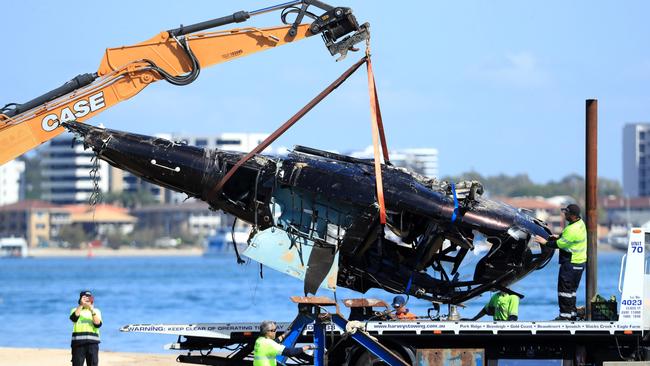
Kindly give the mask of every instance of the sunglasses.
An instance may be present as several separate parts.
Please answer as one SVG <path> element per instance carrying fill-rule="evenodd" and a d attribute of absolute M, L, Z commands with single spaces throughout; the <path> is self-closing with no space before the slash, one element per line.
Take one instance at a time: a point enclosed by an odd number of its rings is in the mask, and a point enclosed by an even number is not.
<path fill-rule="evenodd" d="M 273 329 L 268 330 L 268 332 L 276 332 L 277 330 L 277 328 Z"/>

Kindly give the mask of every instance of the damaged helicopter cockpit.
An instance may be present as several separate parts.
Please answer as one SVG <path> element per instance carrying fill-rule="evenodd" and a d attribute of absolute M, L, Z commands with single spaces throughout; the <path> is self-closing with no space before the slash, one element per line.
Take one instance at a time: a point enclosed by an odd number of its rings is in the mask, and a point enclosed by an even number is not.
<path fill-rule="evenodd" d="M 454 185 L 421 176 L 407 170 L 386 165 L 381 167 L 387 222 L 386 229 L 380 223 L 375 194 L 375 176 L 372 160 L 364 160 L 299 146 L 284 157 L 257 155 L 244 163 L 216 194 L 213 189 L 244 154 L 190 146 L 159 138 L 99 128 L 74 122 L 67 122 L 63 125 L 82 139 L 86 148 L 92 148 L 99 158 L 154 183 L 206 201 L 212 209 L 219 209 L 251 224 L 254 229 L 244 254 L 265 265 L 303 280 L 305 293 L 315 293 L 319 286 L 331 289 L 340 286 L 361 292 L 374 288 L 444 303 L 457 304 L 492 289 L 507 290 L 507 286 L 546 264 L 554 252 L 536 244 L 530 239 L 536 235 L 547 237 L 551 234 L 545 224 L 525 212 L 481 196 L 483 189 L 479 182 L 462 182 Z M 458 272 L 466 257 L 479 244 L 488 248 L 476 264 L 471 279 L 461 279 Z"/>

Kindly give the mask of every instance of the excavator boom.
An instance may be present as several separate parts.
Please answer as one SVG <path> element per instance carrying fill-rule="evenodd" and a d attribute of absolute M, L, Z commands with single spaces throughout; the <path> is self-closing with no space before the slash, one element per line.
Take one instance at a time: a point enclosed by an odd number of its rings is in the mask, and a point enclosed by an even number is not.
<path fill-rule="evenodd" d="M 175 85 L 187 85 L 196 79 L 203 68 L 297 41 L 320 33 L 331 54 L 341 53 L 341 58 L 357 43 L 368 38 L 369 26 L 365 24 L 359 26 L 349 8 L 333 7 L 316 0 L 303 0 L 290 2 L 250 12 L 242 11 L 223 17 L 162 32 L 148 40 L 132 45 L 106 49 L 97 72 L 79 75 L 62 86 L 23 104 L 10 103 L 0 110 L 0 166 L 64 132 L 60 124 L 67 121 L 86 121 L 118 103 L 133 97 L 151 83 L 161 80 L 165 80 Z M 219 26 L 246 21 L 252 16 L 283 8 L 282 20 L 288 25 L 268 28 L 255 28 L 251 27 L 209 32 L 201 32 Z M 317 18 L 306 9 L 312 4 L 327 12 Z M 298 14 L 292 25 L 287 23 L 286 16 L 292 13 Z M 315 18 L 311 24 L 299 24 L 305 16 Z"/>

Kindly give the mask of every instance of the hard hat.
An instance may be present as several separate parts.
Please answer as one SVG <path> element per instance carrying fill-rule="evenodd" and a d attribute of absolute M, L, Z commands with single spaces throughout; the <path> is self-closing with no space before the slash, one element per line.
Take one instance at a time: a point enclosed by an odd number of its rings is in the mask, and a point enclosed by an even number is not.
<path fill-rule="evenodd" d="M 406 301 L 404 297 L 400 295 L 396 296 L 395 296 L 392 302 L 392 306 L 395 307 L 400 307 L 405 305 L 406 303 Z"/>

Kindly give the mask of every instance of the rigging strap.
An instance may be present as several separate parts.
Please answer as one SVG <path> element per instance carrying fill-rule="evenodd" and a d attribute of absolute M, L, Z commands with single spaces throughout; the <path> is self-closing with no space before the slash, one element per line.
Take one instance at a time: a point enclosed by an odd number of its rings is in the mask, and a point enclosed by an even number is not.
<path fill-rule="evenodd" d="M 244 163 L 261 152 L 280 136 L 284 133 L 291 127 L 315 106 L 334 90 L 338 87 L 364 63 L 367 61 L 365 56 L 348 69 L 338 78 L 287 121 L 251 151 L 243 157 L 233 166 L 210 192 L 210 196 L 220 193 L 227 182 Z"/>
<path fill-rule="evenodd" d="M 451 223 L 455 222 L 458 216 L 459 209 L 459 205 L 456 192 L 455 185 L 454 183 L 451 183 L 451 189 L 453 197 L 454 207 L 453 214 L 452 212 Z"/>
<path fill-rule="evenodd" d="M 383 126 L 379 106 L 374 76 L 371 59 L 367 51 L 367 64 L 368 84 L 370 100 L 372 135 L 374 154 L 374 160 L 377 201 L 379 208 L 379 215 L 380 223 L 383 227 L 386 223 L 386 212 L 383 191 L 383 186 L 380 155 L 380 142 L 385 161 L 388 165 L 389 160 L 387 147 L 383 130 Z"/>
<path fill-rule="evenodd" d="M 380 221 L 381 225 L 386 225 L 386 213 L 383 192 L 383 188 L 381 170 L 381 163 L 379 150 L 381 146 L 385 163 L 390 164 L 389 156 L 386 141 L 378 98 L 376 90 L 376 85 L 370 57 L 369 48 L 368 48 L 365 56 L 349 68 L 338 78 L 295 114 L 274 132 L 251 151 L 240 159 L 236 163 L 215 186 L 210 192 L 209 196 L 213 196 L 220 193 L 227 182 L 242 165 L 254 156 L 261 152 L 297 122 L 307 113 L 334 90 L 344 82 L 365 62 L 367 66 L 370 99 L 372 132 L 374 151 L 375 176 L 377 193 L 377 198 L 380 214 Z"/>

